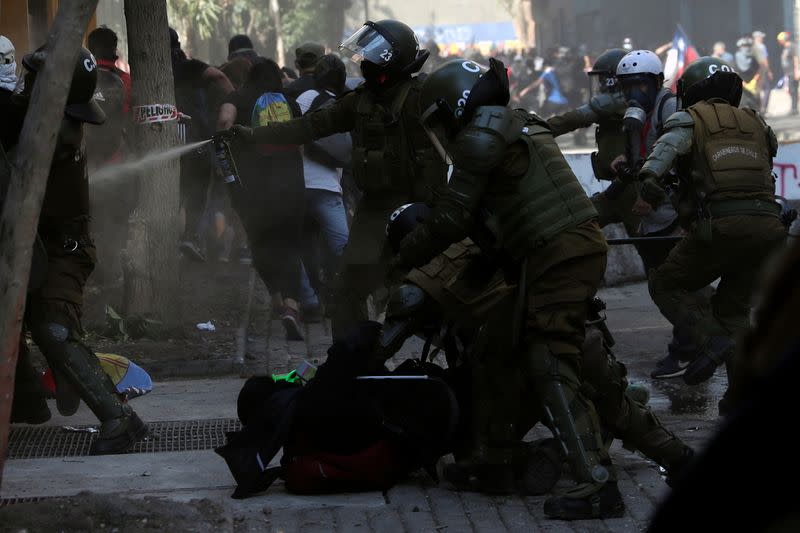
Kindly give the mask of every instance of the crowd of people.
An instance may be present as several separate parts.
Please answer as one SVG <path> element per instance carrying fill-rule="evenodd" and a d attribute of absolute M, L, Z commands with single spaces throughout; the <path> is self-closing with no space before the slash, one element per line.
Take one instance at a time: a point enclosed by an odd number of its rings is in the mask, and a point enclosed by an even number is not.
<path fill-rule="evenodd" d="M 180 249 L 197 261 L 240 259 L 245 250 L 270 293 L 288 338 L 302 338 L 301 322 L 330 314 L 334 341 L 327 360 L 305 387 L 296 373 L 252 378 L 241 392 L 238 407 L 244 429 L 219 449 L 237 482 L 237 498 L 263 491 L 280 475 L 299 492 L 384 488 L 417 467 L 429 469 L 445 453 L 456 455 L 442 476 L 459 489 L 497 494 L 550 492 L 565 465 L 576 486 L 544 501 L 545 515 L 564 520 L 620 517 L 625 509 L 609 447 L 614 437 L 658 463 L 680 488 L 696 469 L 693 450 L 665 426 L 628 384 L 594 297 L 605 273 L 608 248 L 601 227 L 621 222 L 638 245 L 654 303 L 673 326 L 673 339 L 651 376 L 699 385 L 725 366 L 730 384 L 719 407 L 723 416 L 749 409 L 760 380 L 793 342 L 788 337 L 756 366 L 748 355 L 759 347 L 759 337 L 750 337 L 750 310 L 762 266 L 784 246 L 787 218 L 776 200 L 772 161 L 777 151 L 777 138 L 757 110 L 740 106 L 745 78 L 720 57 L 702 57 L 685 68 L 675 94 L 665 85 L 664 65 L 656 50 L 610 49 L 595 58 L 560 47 L 542 61 L 452 58 L 420 75 L 430 56 L 407 25 L 395 20 L 368 22 L 340 45 L 341 54 L 360 69 L 357 88 L 341 57 L 312 42 L 296 47 L 295 72 L 257 54 L 246 35 L 231 38 L 228 63 L 216 68 L 184 54 L 177 32 L 169 30 L 176 99 L 186 143 L 210 139 L 229 148 L 236 170 L 228 181 L 217 175 L 214 153 L 202 150 L 181 157 L 181 191 L 184 228 Z M 103 423 L 93 453 L 122 453 L 147 432 L 146 425 L 115 394 L 80 332 L 82 291 L 96 258 L 89 232 L 88 171 L 124 158 L 124 129 L 112 119 L 130 113 L 130 78 L 117 66 L 116 35 L 106 27 L 93 31 L 76 67 L 38 229 L 49 269 L 38 285 L 30 287 L 26 327 L 53 369 L 60 399 L 81 397 Z M 557 136 L 596 125 L 595 177 L 610 182 L 604 192 L 588 197 L 555 142 Z M 9 81 L 4 129 L 3 148 L 13 150 L 26 104 L 46 56 L 42 51 L 24 57 L 24 86 Z M 41 424 L 50 413 L 37 389 L 22 340 L 12 420 Z M 404 365 L 394 379 L 353 385 L 355 376 L 386 374 L 384 363 L 414 334 L 427 340 L 422 360 Z M 554 434 L 546 443 L 524 443 L 523 437 L 540 421 Z M 82 140 L 104 121 L 106 147 L 96 153 Z M 368 321 L 367 297 L 387 313 L 383 325 Z M 444 351 L 447 369 L 425 362 L 432 349 Z M 0 40 L 3 64 L 16 71 L 13 50 Z M 753 52 L 761 70 L 769 67 L 754 35 Z M 280 468 L 265 468 L 280 447 L 285 450 Z M 235 254 L 232 231 L 242 244 Z"/>

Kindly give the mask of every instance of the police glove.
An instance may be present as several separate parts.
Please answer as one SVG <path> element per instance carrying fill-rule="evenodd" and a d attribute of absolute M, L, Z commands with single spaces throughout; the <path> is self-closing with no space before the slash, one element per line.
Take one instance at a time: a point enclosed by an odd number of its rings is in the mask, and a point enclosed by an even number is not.
<path fill-rule="evenodd" d="M 614 116 L 621 116 L 625 112 L 627 105 L 623 96 L 621 93 L 602 93 L 592 97 L 589 103 L 589 108 L 601 118 L 608 118 Z"/>
<path fill-rule="evenodd" d="M 655 178 L 651 176 L 646 176 L 642 182 L 639 194 L 642 200 L 643 200 L 655 208 L 665 201 L 666 197 L 666 191 L 660 186 Z"/>
<path fill-rule="evenodd" d="M 250 143 L 252 140 L 253 132 L 251 128 L 237 124 L 229 128 L 231 129 L 218 131 L 214 136 L 215 139 L 220 139 L 235 143 Z"/>

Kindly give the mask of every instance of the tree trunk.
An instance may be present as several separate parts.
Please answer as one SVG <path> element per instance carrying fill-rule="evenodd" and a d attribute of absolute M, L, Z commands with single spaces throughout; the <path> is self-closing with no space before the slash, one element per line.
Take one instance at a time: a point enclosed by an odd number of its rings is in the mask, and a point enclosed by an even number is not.
<path fill-rule="evenodd" d="M 328 22 L 326 39 L 326 43 L 329 48 L 334 51 L 338 51 L 338 45 L 342 42 L 345 20 L 345 13 L 350 4 L 350 0 L 329 0 L 327 18 Z"/>
<path fill-rule="evenodd" d="M 285 52 L 282 34 L 282 29 L 279 4 L 278 5 L 278 0 L 270 0 L 269 6 L 275 29 L 276 39 L 275 37 L 276 53 L 276 58 L 278 65 L 282 67 L 286 65 L 285 58 Z"/>
<path fill-rule="evenodd" d="M 10 181 L 0 217 L 0 484 L 2 480 L 2 468 L 5 457 L 20 333 L 26 302 L 26 290 L 29 279 L 33 245 L 60 122 L 53 117 L 62 117 L 81 40 L 98 0 L 72 0 L 60 4 L 47 45 L 47 59 L 34 87 L 12 168 Z"/>
<path fill-rule="evenodd" d="M 131 216 L 129 240 L 124 251 L 125 295 L 123 310 L 126 315 L 146 315 L 162 321 L 169 329 L 180 324 L 179 278 L 177 245 L 179 232 L 179 160 L 171 159 L 150 165 L 143 171 L 140 180 L 138 204 Z M 129 59 L 132 73 L 134 116 L 137 107 L 158 104 L 174 105 L 175 101 L 168 35 L 167 8 L 163 0 L 126 0 L 125 7 L 129 44 Z M 132 133 L 132 150 L 139 156 L 173 147 L 178 141 L 176 120 L 134 125 Z"/>

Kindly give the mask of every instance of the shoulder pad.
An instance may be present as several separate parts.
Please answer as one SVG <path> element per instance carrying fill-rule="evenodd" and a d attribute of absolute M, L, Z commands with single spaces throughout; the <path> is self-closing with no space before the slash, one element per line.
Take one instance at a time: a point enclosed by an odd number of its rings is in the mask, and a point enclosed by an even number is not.
<path fill-rule="evenodd" d="M 459 170 L 474 174 L 487 174 L 502 162 L 507 148 L 509 144 L 500 133 L 495 130 L 468 126 L 458 134 L 454 142 L 449 149 L 455 165 Z"/>
<path fill-rule="evenodd" d="M 617 115 L 622 116 L 625 112 L 628 106 L 624 96 L 620 93 L 603 93 L 593 96 L 590 101 L 589 106 L 593 112 L 602 117 L 608 117 Z"/>
<path fill-rule="evenodd" d="M 478 108 L 469 124 L 467 125 L 467 129 L 479 129 L 499 135 L 506 143 L 510 143 L 518 139 L 521 135 L 524 124 L 524 120 L 520 114 L 509 108 L 504 106 L 483 106 Z"/>
<path fill-rule="evenodd" d="M 694 120 L 691 115 L 691 114 L 685 111 L 678 111 L 671 115 L 664 123 L 664 130 L 672 129 L 673 128 L 686 127 L 686 128 L 694 126 Z"/>

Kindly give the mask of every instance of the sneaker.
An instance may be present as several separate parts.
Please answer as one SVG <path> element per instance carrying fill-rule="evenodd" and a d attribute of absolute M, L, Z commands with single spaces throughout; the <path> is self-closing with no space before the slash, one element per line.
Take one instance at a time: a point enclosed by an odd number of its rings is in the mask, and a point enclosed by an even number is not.
<path fill-rule="evenodd" d="M 672 355 L 667 355 L 666 357 L 658 362 L 655 370 L 651 372 L 651 378 L 656 379 L 665 379 L 679 377 L 685 373 L 690 361 L 684 361 Z"/>
<path fill-rule="evenodd" d="M 205 255 L 197 243 L 191 240 L 182 240 L 179 244 L 179 249 L 184 256 L 189 259 L 196 262 L 203 263 L 207 261 Z"/>
<path fill-rule="evenodd" d="M 287 340 L 298 341 L 302 341 L 304 338 L 300 326 L 300 321 L 298 312 L 292 308 L 284 307 L 281 314 L 281 321 L 286 331 Z"/>
<path fill-rule="evenodd" d="M 544 512 L 550 519 L 571 520 L 581 520 L 618 518 L 623 516 L 625 509 L 624 501 L 615 481 L 608 481 L 602 485 L 586 484 L 581 485 L 559 496 L 554 496 L 546 500 L 544 504 Z"/>

